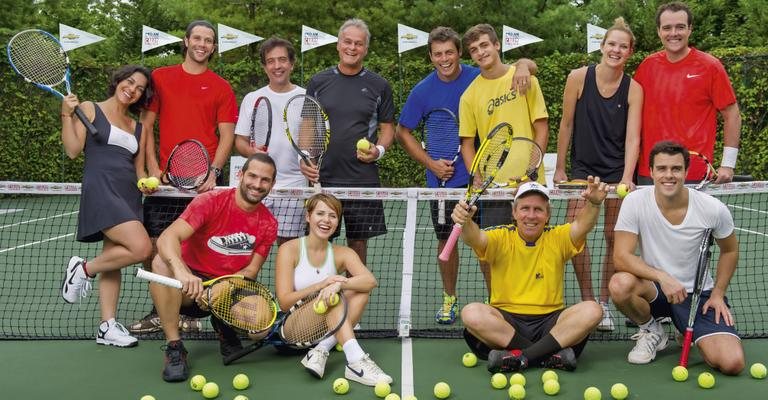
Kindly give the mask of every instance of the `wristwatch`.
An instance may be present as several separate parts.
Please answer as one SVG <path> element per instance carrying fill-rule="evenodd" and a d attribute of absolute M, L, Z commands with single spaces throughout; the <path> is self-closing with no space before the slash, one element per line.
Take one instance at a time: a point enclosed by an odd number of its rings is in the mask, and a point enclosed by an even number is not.
<path fill-rule="evenodd" d="M 218 168 L 214 166 L 210 166 L 210 171 L 214 173 L 215 177 L 218 178 L 221 176 L 222 170 L 221 168 Z"/>

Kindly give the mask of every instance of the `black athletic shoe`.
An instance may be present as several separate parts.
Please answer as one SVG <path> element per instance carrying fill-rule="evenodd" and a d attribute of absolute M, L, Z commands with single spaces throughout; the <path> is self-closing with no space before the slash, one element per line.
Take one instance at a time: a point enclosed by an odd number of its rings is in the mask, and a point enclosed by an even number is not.
<path fill-rule="evenodd" d="M 490 350 L 488 357 L 488 371 L 492 373 L 501 372 L 515 372 L 525 370 L 528 366 L 528 359 L 523 355 L 521 351 L 517 349 L 511 350 Z"/>
<path fill-rule="evenodd" d="M 225 358 L 242 350 L 243 350 L 243 347 L 236 331 L 235 331 L 217 318 L 211 316 L 211 325 L 218 335 L 220 349 L 220 353 L 224 359 Z"/>
<path fill-rule="evenodd" d="M 576 369 L 577 363 L 577 359 L 575 354 L 572 348 L 567 347 L 550 356 L 549 358 L 542 363 L 542 366 L 546 368 L 557 369 L 568 371 L 572 371 Z"/>
<path fill-rule="evenodd" d="M 165 366 L 162 375 L 163 380 L 170 382 L 179 382 L 187 380 L 189 373 L 187 361 L 187 352 L 181 340 L 175 340 L 177 341 L 172 341 L 163 347 L 165 354 Z"/>

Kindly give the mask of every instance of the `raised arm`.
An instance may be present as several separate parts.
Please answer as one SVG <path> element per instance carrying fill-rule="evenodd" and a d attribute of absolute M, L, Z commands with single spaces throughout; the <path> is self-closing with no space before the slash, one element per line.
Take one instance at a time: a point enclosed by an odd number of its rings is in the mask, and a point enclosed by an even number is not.
<path fill-rule="evenodd" d="M 581 247 L 585 242 L 588 234 L 594 227 L 597 221 L 603 201 L 607 195 L 607 185 L 597 177 L 589 176 L 587 180 L 587 186 L 580 197 L 586 200 L 586 205 L 580 211 L 571 225 L 570 234 L 570 238 L 575 247 Z"/>

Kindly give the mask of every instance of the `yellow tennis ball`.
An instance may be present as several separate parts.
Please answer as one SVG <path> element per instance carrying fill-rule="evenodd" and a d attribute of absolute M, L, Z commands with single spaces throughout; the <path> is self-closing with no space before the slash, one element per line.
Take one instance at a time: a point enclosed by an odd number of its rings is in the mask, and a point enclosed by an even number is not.
<path fill-rule="evenodd" d="M 501 373 L 495 373 L 491 378 L 491 384 L 493 388 L 498 389 L 503 389 L 507 384 L 507 379 L 505 375 Z"/>
<path fill-rule="evenodd" d="M 137 188 L 140 190 L 147 188 L 146 183 L 147 185 L 147 178 L 140 178 L 137 182 Z"/>
<path fill-rule="evenodd" d="M 144 184 L 146 188 L 151 189 L 155 189 L 159 187 L 160 183 L 159 179 L 157 177 L 151 176 L 144 179 L 146 179 L 146 180 Z"/>
<path fill-rule="evenodd" d="M 451 392 L 450 386 L 447 383 L 443 382 L 439 382 L 434 386 L 433 393 L 434 391 L 434 396 L 439 399 L 445 399 L 449 397 Z"/>
<path fill-rule="evenodd" d="M 343 347 L 341 343 L 337 343 L 335 346 L 336 351 L 341 352 L 343 352 Z"/>
<path fill-rule="evenodd" d="M 386 400 L 401 400 L 401 399 L 399 395 L 395 393 L 390 393 L 383 399 Z"/>
<path fill-rule="evenodd" d="M 357 141 L 356 146 L 357 150 L 364 152 L 368 152 L 370 148 L 371 144 L 366 138 L 361 138 L 361 139 Z"/>
<path fill-rule="evenodd" d="M 541 377 L 542 383 L 546 383 L 548 380 L 552 380 L 559 381 L 559 378 L 556 372 L 552 370 L 548 370 L 543 373 Z"/>
<path fill-rule="evenodd" d="M 546 381 L 545 381 L 543 385 L 543 389 L 546 394 L 551 396 L 555 395 L 559 393 L 560 387 L 559 382 L 555 379 L 551 379 Z"/>
<path fill-rule="evenodd" d="M 338 293 L 334 293 L 329 297 L 328 301 L 328 305 L 332 307 L 337 305 L 340 301 L 340 297 Z"/>
<path fill-rule="evenodd" d="M 601 400 L 601 393 L 599 389 L 595 387 L 588 387 L 584 392 L 584 400 Z"/>
<path fill-rule="evenodd" d="M 682 382 L 687 380 L 688 378 L 688 369 L 682 366 L 677 366 L 673 368 L 672 372 L 672 376 L 675 381 Z"/>
<path fill-rule="evenodd" d="M 715 384 L 715 377 L 710 373 L 708 372 L 704 372 L 698 375 L 698 383 L 701 388 L 708 389 L 712 388 Z"/>
<path fill-rule="evenodd" d="M 526 394 L 526 392 L 524 386 L 519 384 L 512 384 L 509 389 L 508 392 L 510 399 L 519 400 L 524 399 Z"/>
<path fill-rule="evenodd" d="M 526 382 L 526 380 L 525 376 L 520 373 L 516 373 L 511 376 L 510 375 L 509 381 L 510 385 L 514 384 L 518 384 L 522 386 L 525 386 Z"/>
<path fill-rule="evenodd" d="M 219 388 L 217 384 L 213 382 L 208 382 L 203 386 L 202 390 L 202 394 L 204 398 L 211 399 L 217 397 L 219 394 Z"/>
<path fill-rule="evenodd" d="M 391 392 L 391 388 L 389 384 L 385 382 L 378 382 L 374 387 L 374 392 L 377 397 L 381 398 L 385 398 Z"/>
<path fill-rule="evenodd" d="M 622 183 L 620 183 L 616 188 L 616 193 L 619 198 L 622 199 L 629 193 L 629 188 L 626 184 Z"/>
<path fill-rule="evenodd" d="M 249 398 L 247 396 L 243 395 L 236 395 L 233 400 L 249 400 Z"/>
<path fill-rule="evenodd" d="M 249 379 L 247 375 L 241 373 L 236 375 L 233 379 L 233 387 L 238 390 L 242 390 L 246 389 L 249 385 Z"/>
<path fill-rule="evenodd" d="M 468 352 L 464 354 L 462 358 L 462 362 L 465 367 L 472 367 L 476 366 L 477 362 L 477 358 L 475 354 L 471 352 Z"/>
<path fill-rule="evenodd" d="M 145 395 L 141 397 L 140 400 L 156 400 L 154 396 L 150 395 Z"/>
<path fill-rule="evenodd" d="M 614 399 L 619 400 L 623 400 L 627 398 L 629 394 L 629 390 L 628 390 L 627 386 L 621 383 L 617 383 L 613 385 L 612 386 L 610 392 L 611 395 Z"/>
<path fill-rule="evenodd" d="M 765 365 L 761 363 L 754 363 L 750 368 L 750 373 L 753 378 L 760 379 L 764 379 L 768 373 L 768 372 Z"/>
<path fill-rule="evenodd" d="M 190 385 L 191 389 L 197 391 L 201 391 L 203 387 L 206 383 L 206 378 L 202 375 L 194 375 L 190 380 Z"/>
<path fill-rule="evenodd" d="M 324 300 L 317 300 L 313 305 L 313 310 L 318 314 L 325 314 L 327 311 L 327 306 Z"/>
<path fill-rule="evenodd" d="M 349 383 L 347 379 L 343 378 L 337 378 L 333 383 L 333 391 L 337 394 L 346 394 L 349 390 Z"/>

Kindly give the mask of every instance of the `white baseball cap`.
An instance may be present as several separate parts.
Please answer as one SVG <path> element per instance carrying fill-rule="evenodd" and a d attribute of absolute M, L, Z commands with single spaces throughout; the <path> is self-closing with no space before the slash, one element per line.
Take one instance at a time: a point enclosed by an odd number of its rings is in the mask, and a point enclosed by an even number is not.
<path fill-rule="evenodd" d="M 548 188 L 536 182 L 526 182 L 518 187 L 515 197 L 515 201 L 516 200 L 524 195 L 524 194 L 532 192 L 537 192 L 541 194 L 549 201 L 549 192 Z"/>

